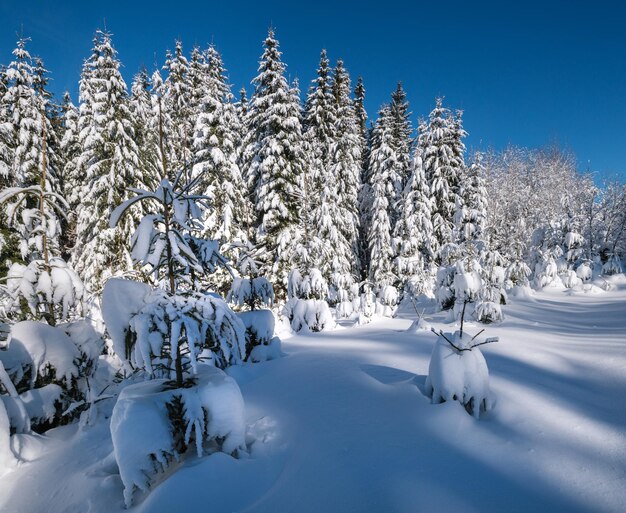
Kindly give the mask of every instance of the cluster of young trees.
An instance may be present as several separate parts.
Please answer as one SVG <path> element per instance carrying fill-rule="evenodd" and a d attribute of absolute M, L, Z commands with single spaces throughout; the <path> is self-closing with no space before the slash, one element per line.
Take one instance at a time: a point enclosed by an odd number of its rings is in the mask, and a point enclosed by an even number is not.
<path fill-rule="evenodd" d="M 624 252 L 624 189 L 618 183 L 600 190 L 576 172 L 574 160 L 558 151 L 509 149 L 502 153 L 476 154 L 467 163 L 462 113 L 448 110 L 440 97 L 430 115 L 414 130 L 405 91 L 399 85 L 370 128 L 364 106 L 365 89 L 360 77 L 354 87 L 341 59 L 333 67 L 323 50 L 316 75 L 302 104 L 298 81 L 288 82 L 275 32 L 268 31 L 250 99 L 244 89 L 235 100 L 220 55 L 214 46 L 193 49 L 187 57 L 179 40 L 160 70 L 137 72 L 128 91 L 110 33 L 98 31 L 80 77 L 78 107 L 66 93 L 58 106 L 46 88 L 48 75 L 40 59 L 29 56 L 26 39 L 19 40 L 11 63 L 0 71 L 0 173 L 2 210 L 1 273 L 20 285 L 12 291 L 30 304 L 54 317 L 54 295 L 59 287 L 38 287 L 42 273 L 50 283 L 61 275 L 51 269 L 64 268 L 65 310 L 84 294 L 78 275 L 90 293 L 99 294 L 108 277 L 137 272 L 147 281 L 159 279 L 132 258 L 133 232 L 150 207 L 137 202 L 115 227 L 108 222 L 112 211 L 130 197 L 130 188 L 153 190 L 164 180 L 181 182 L 190 195 L 207 197 L 210 204 L 192 230 L 197 239 L 215 240 L 226 255 L 236 262 L 243 247 L 255 263 L 255 273 L 273 283 L 277 300 L 324 300 L 346 317 L 363 307 L 363 293 L 372 291 L 383 313 L 395 305 L 402 294 L 435 293 L 444 308 L 455 303 L 454 280 L 457 274 L 477 272 L 484 283 L 500 283 L 500 267 L 515 275 L 539 272 L 537 263 L 566 255 L 570 268 L 597 257 L 617 272 Z M 226 272 L 218 272 L 199 284 L 225 293 Z"/>

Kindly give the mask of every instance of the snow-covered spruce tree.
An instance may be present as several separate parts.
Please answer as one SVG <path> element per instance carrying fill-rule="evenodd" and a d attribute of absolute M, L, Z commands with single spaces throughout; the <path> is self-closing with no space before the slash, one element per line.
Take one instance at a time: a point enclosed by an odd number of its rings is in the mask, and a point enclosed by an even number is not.
<path fill-rule="evenodd" d="M 281 343 L 279 338 L 274 336 L 275 320 L 273 312 L 266 308 L 274 305 L 274 293 L 272 284 L 264 277 L 259 274 L 259 266 L 256 260 L 258 250 L 248 241 L 235 241 L 233 245 L 238 255 L 237 266 L 238 275 L 233 279 L 231 288 L 227 297 L 227 301 L 243 310 L 237 314 L 245 326 L 246 330 L 246 353 L 248 360 L 255 362 L 278 358 L 281 354 Z"/>
<path fill-rule="evenodd" d="M 298 268 L 293 268 L 289 275 L 288 288 L 288 299 L 283 310 L 283 315 L 289 320 L 291 327 L 295 332 L 306 331 L 317 332 L 334 327 L 335 323 L 326 299 L 329 294 L 328 284 L 320 270 L 310 266 L 303 275 Z"/>
<path fill-rule="evenodd" d="M 226 264 L 214 245 L 203 244 L 190 233 L 201 230 L 201 208 L 209 208 L 205 198 L 188 194 L 194 184 L 182 185 L 182 170 L 173 184 L 164 179 L 154 192 L 133 188 L 134 196 L 113 210 L 110 219 L 111 228 L 116 227 L 135 202 L 143 202 L 147 205 L 157 205 L 156 209 L 142 219 L 132 239 L 131 256 L 137 264 L 149 267 L 167 289 L 156 289 L 145 301 L 145 305 L 130 321 L 130 330 L 136 338 L 131 363 L 144 367 L 150 374 L 154 374 L 160 364 L 164 364 L 167 377 L 171 370 L 176 388 L 184 386 L 184 372 L 189 364 L 196 371 L 198 360 L 205 349 L 212 351 L 215 365 L 222 368 L 242 361 L 246 355 L 243 337 L 243 326 L 223 300 L 191 290 L 189 275 L 191 271 L 200 274 Z M 115 347 L 119 355 L 128 355 L 128 349 Z"/>
<path fill-rule="evenodd" d="M 167 159 L 170 172 L 175 172 L 180 169 L 184 169 L 186 174 L 185 181 L 190 181 L 192 158 L 192 144 L 196 113 L 192 111 L 192 92 L 189 77 L 189 63 L 183 52 L 182 41 L 176 40 L 174 53 L 167 52 L 165 64 L 163 68 L 167 73 L 162 98 L 164 110 L 168 113 L 163 118 L 165 124 L 164 131 L 168 137 L 167 147 L 168 151 Z M 170 176 L 168 181 L 173 182 L 174 177 Z"/>
<path fill-rule="evenodd" d="M 432 221 L 434 238 L 438 245 L 433 248 L 437 261 L 441 262 L 441 257 L 436 255 L 440 248 L 453 241 L 454 216 L 461 175 L 464 165 L 461 152 L 462 145 L 461 136 L 463 132 L 458 119 L 453 118 L 449 110 L 443 107 L 441 98 L 437 98 L 436 106 L 430 114 L 428 128 L 420 134 L 419 143 L 422 151 L 424 170 L 434 204 L 433 209 Z"/>
<path fill-rule="evenodd" d="M 27 39 L 20 39 L 13 53 L 14 59 L 8 68 L 3 69 L 1 84 L 3 92 L 0 102 L 0 178 L 2 187 L 20 187 L 36 184 L 41 145 L 40 133 L 41 125 L 40 118 L 43 104 L 35 89 L 35 65 L 26 47 Z M 20 235 L 18 230 L 24 223 L 11 227 L 6 223 L 7 215 L 11 215 L 9 205 L 4 204 L 0 210 L 3 221 L 0 227 L 0 255 L 2 259 L 0 270 L 0 275 L 5 276 L 12 261 L 23 259 L 24 247 L 24 234 Z M 22 217 L 13 215 L 16 220 Z"/>
<path fill-rule="evenodd" d="M 349 313 L 346 308 L 358 296 L 359 256 L 359 218 L 358 205 L 361 175 L 361 144 L 358 121 L 353 102 L 350 96 L 350 78 L 343 65 L 343 61 L 339 60 L 333 71 L 332 91 L 334 96 L 336 117 L 335 140 L 332 148 L 331 175 L 337 182 L 337 199 L 339 214 L 337 221 L 339 236 L 339 244 L 334 250 L 336 260 L 330 282 L 337 295 L 337 299 L 344 307 L 344 315 Z"/>
<path fill-rule="evenodd" d="M 299 95 L 296 88 L 290 88 L 284 75 L 286 65 L 280 60 L 281 53 L 271 28 L 264 43 L 265 48 L 261 60 L 257 77 L 253 80 L 255 91 L 251 101 L 247 125 L 250 135 L 245 153 L 246 167 L 246 181 L 253 197 L 256 222 L 256 243 L 265 249 L 261 266 L 262 272 L 274 284 L 277 297 L 285 299 L 288 274 L 299 236 L 301 192 L 301 183 L 306 161 L 300 113 Z"/>
<path fill-rule="evenodd" d="M 335 133 L 336 117 L 335 104 L 331 88 L 331 72 L 326 50 L 322 50 L 317 75 L 309 91 L 305 105 L 303 118 L 304 130 L 304 140 L 308 157 L 308 164 L 305 169 L 306 173 L 302 180 L 307 182 L 303 186 L 308 196 L 302 200 L 307 202 L 308 210 L 302 213 L 307 217 L 302 223 L 307 225 L 310 257 L 314 267 L 321 271 L 327 283 L 333 272 L 334 250 L 339 244 L 339 235 L 336 224 L 338 213 L 337 183 L 331 172 L 331 151 L 336 138 Z"/>
<path fill-rule="evenodd" d="M 360 175 L 360 185 L 358 201 L 359 224 L 358 253 L 360 273 L 360 277 L 363 281 L 368 276 L 369 258 L 368 243 L 367 243 L 369 227 L 369 209 L 370 192 L 369 175 L 367 169 L 367 164 L 369 160 L 369 131 L 367 127 L 367 114 L 364 106 L 365 96 L 365 89 L 361 75 L 359 76 L 354 91 L 354 106 L 359 136 L 359 141 L 361 150 Z"/>
<path fill-rule="evenodd" d="M 60 142 L 60 151 L 62 156 L 63 164 L 61 171 L 62 178 L 62 195 L 66 200 L 69 206 L 69 211 L 66 215 L 67 219 L 62 231 L 62 245 L 64 256 L 68 260 L 70 249 L 75 245 L 76 237 L 76 218 L 75 213 L 80 200 L 79 193 L 81 185 L 77 176 L 77 166 L 81 151 L 79 143 L 79 128 L 78 124 L 79 114 L 77 107 L 73 104 L 69 92 L 64 92 L 61 123 L 63 132 Z"/>
<path fill-rule="evenodd" d="M 429 270 L 433 259 L 432 248 L 435 244 L 431 220 L 432 202 L 423 169 L 421 153 L 419 147 L 415 153 L 412 164 L 411 172 L 404 190 L 400 211 L 401 216 L 395 226 L 393 243 L 396 249 L 395 266 L 397 275 L 404 290 L 412 295 L 429 294 L 432 287 Z"/>
<path fill-rule="evenodd" d="M 411 114 L 406 96 L 406 92 L 402 89 L 402 84 L 398 82 L 396 90 L 392 93 L 390 107 L 392 137 L 396 158 L 396 164 L 397 168 L 394 172 L 394 190 L 392 214 L 392 223 L 394 227 L 401 214 L 401 204 L 404 188 L 411 172 L 411 156 L 414 143 L 412 136 L 413 130 L 410 119 Z"/>
<path fill-rule="evenodd" d="M 51 142 L 55 140 L 54 128 L 50 118 L 49 95 L 46 90 L 45 70 L 39 61 L 35 68 L 25 46 L 25 41 L 21 39 L 15 52 L 16 59 L 9 68 L 9 85 L 6 95 L 13 131 L 12 135 L 14 160 L 12 169 L 13 185 L 0 191 L 0 202 L 8 226 L 14 230 L 20 240 L 20 255 L 23 262 L 14 262 L 8 270 L 6 290 L 8 302 L 5 306 L 8 315 L 14 319 L 27 318 L 41 319 L 53 325 L 60 319 L 65 319 L 72 310 L 79 307 L 83 292 L 83 287 L 76 275 L 61 258 L 60 237 L 61 221 L 69 207 L 58 192 L 58 171 L 59 159 Z"/>
<path fill-rule="evenodd" d="M 482 164 L 482 154 L 476 152 L 472 163 L 461 181 L 457 198 L 455 218 L 455 228 L 456 240 L 461 243 L 485 240 L 485 226 L 487 214 L 487 194 L 485 186 L 484 171 Z"/>
<path fill-rule="evenodd" d="M 145 290 L 146 285 L 113 279 L 108 281 L 103 294 L 103 315 L 112 336 L 117 353 L 132 365 L 144 368 L 154 380 L 127 386 L 119 397 L 111 417 L 111 434 L 127 506 L 132 504 L 136 489 L 147 491 L 153 483 L 154 475 L 165 470 L 174 460 L 178 460 L 194 445 L 198 456 L 202 456 L 208 443 L 217 444 L 222 451 L 235 455 L 246 450 L 243 398 L 236 382 L 219 369 L 245 360 L 245 326 L 224 301 L 212 295 L 195 292 L 189 286 L 191 272 L 201 273 L 225 262 L 216 250 L 216 245 L 196 239 L 190 231 L 201 231 L 201 208 L 209 208 L 205 198 L 189 194 L 194 183 L 182 185 L 182 169 L 172 184 L 165 178 L 154 192 L 134 189 L 135 196 L 117 207 L 111 215 L 110 223 L 113 228 L 136 202 L 144 202 L 149 213 L 142 220 L 132 240 L 132 257 L 138 264 L 147 266 L 164 280 L 165 289 Z M 124 300 L 137 301 L 136 313 L 127 319 L 127 325 L 120 327 L 119 302 L 129 291 L 131 297 Z M 145 445 L 136 434 L 138 429 L 144 429 L 147 421 L 152 426 L 151 442 Z M 200 365 L 201 359 L 210 359 L 214 365 Z M 193 376 L 184 376 L 190 369 Z"/>
<path fill-rule="evenodd" d="M 202 95 L 200 101 L 193 144 L 194 165 L 192 175 L 198 179 L 197 191 L 211 199 L 212 210 L 204 212 L 208 217 L 203 221 L 204 227 L 203 235 L 211 239 L 226 240 L 243 237 L 249 222 L 250 209 L 237 159 L 237 150 L 239 139 L 239 123 L 220 55 L 212 45 L 207 51 L 206 58 L 207 66 L 205 79 L 201 86 Z"/>
<path fill-rule="evenodd" d="M 10 140 L 12 128 L 10 122 L 10 115 L 8 106 L 5 99 L 8 86 L 8 79 L 6 65 L 0 65 L 0 187 L 4 187 L 10 185 L 9 178 L 9 172 L 11 159 L 10 144 Z"/>
<path fill-rule="evenodd" d="M 144 185 L 153 188 L 158 184 L 161 178 L 160 174 L 158 144 L 158 130 L 154 122 L 154 115 L 150 91 L 151 83 L 147 72 L 144 67 L 134 76 L 129 101 L 129 106 L 138 152 L 141 180 Z"/>
<path fill-rule="evenodd" d="M 156 140 L 155 145 L 156 150 L 155 165 L 155 171 L 158 178 L 157 183 L 167 178 L 166 173 L 169 164 L 168 159 L 173 152 L 172 145 L 168 130 L 172 125 L 164 99 L 165 91 L 165 86 L 160 72 L 157 68 L 153 73 L 151 77 L 151 88 L 150 92 L 151 102 L 151 114 L 149 126 L 149 130 L 153 133 Z"/>
<path fill-rule="evenodd" d="M 381 110 L 372 134 L 372 141 L 368 168 L 371 175 L 370 182 L 372 199 L 368 239 L 369 255 L 369 279 L 373 284 L 378 298 L 383 306 L 393 308 L 394 304 L 388 304 L 389 300 L 393 300 L 397 278 L 394 273 L 393 262 L 392 229 L 390 212 L 391 208 L 390 202 L 393 201 L 395 186 L 396 155 L 392 144 L 393 140 L 390 107 L 385 105 Z"/>
<path fill-rule="evenodd" d="M 188 109 L 192 114 L 195 128 L 196 121 L 201 109 L 202 99 L 206 92 L 205 88 L 209 79 L 209 63 L 211 54 L 215 49 L 212 44 L 207 51 L 203 51 L 196 45 L 192 50 L 188 64 L 187 81 L 189 88 L 189 96 Z M 220 66 L 221 64 L 221 58 L 217 55 Z"/>
<path fill-rule="evenodd" d="M 336 138 L 335 132 L 336 128 L 336 107 L 331 88 L 331 71 L 326 51 L 322 49 L 317 75 L 308 93 L 304 108 L 303 124 L 305 137 L 309 154 L 309 173 L 315 190 L 320 190 L 323 183 L 328 179 L 331 160 L 331 149 Z M 316 198 L 310 205 L 314 208 L 321 199 Z"/>
<path fill-rule="evenodd" d="M 97 31 L 92 54 L 84 65 L 80 88 L 80 112 L 79 123 L 82 154 L 79 159 L 77 175 L 82 182 L 81 197 L 77 214 L 77 241 L 72 260 L 74 267 L 92 292 L 100 289 L 107 278 L 119 272 L 132 269 L 132 262 L 127 249 L 139 212 L 129 215 L 114 230 L 108 225 L 109 212 L 128 197 L 127 186 L 142 186 L 141 170 L 126 85 L 119 71 L 120 64 L 109 33 Z"/>
<path fill-rule="evenodd" d="M 48 171 L 46 178 L 46 183 L 49 190 L 56 189 L 58 178 L 58 169 L 54 166 L 58 164 L 58 156 L 53 153 L 54 147 L 47 144 L 44 155 L 42 149 L 45 130 L 47 142 L 55 135 L 50 118 L 49 94 L 45 89 L 45 70 L 34 62 L 26 48 L 27 39 L 20 39 L 13 53 L 14 59 L 6 69 L 7 87 L 3 102 L 6 113 L 5 134 L 10 155 L 10 164 L 7 175 L 7 185 L 22 187 L 40 183 L 40 164 L 42 159 L 46 158 Z"/>

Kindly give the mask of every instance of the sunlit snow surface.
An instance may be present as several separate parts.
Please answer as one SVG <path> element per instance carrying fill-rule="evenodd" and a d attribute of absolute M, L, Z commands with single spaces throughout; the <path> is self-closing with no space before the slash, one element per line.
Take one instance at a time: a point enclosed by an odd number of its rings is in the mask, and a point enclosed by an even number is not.
<path fill-rule="evenodd" d="M 269 513 L 372 512 L 621 512 L 626 511 L 626 278 L 612 277 L 614 291 L 588 293 L 549 289 L 528 298 L 512 298 L 513 305 L 503 307 L 505 322 L 487 327 L 486 335 L 499 337 L 501 341 L 481 347 L 489 367 L 491 389 L 497 400 L 495 408 L 476 421 L 456 401 L 435 405 L 422 393 L 435 336 L 427 331 L 406 332 L 415 317 L 411 307 L 400 311 L 399 318 L 375 321 L 364 326 L 283 339 L 284 358 L 232 369 L 230 373 L 239 383 L 246 403 L 248 458 L 236 460 L 222 453 L 188 459 L 131 509 L 138 512 L 265 512 Z M 122 484 L 113 458 L 107 420 L 102 416 L 96 426 L 79 431 L 76 425 L 52 430 L 46 438 L 20 437 L 24 457 L 30 461 L 0 477 L 0 510 L 4 513 L 117 512 L 123 510 Z M 435 314 L 427 323 L 450 332 L 446 314 Z M 473 334 L 483 327 L 466 323 L 466 329 Z M 104 401 L 101 410 L 110 412 L 112 405 Z"/>

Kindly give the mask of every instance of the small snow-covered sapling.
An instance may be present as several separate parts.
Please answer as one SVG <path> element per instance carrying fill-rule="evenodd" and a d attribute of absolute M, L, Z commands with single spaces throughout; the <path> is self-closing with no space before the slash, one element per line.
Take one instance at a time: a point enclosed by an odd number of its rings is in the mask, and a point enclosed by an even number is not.
<path fill-rule="evenodd" d="M 497 337 L 479 338 L 484 329 L 473 336 L 463 332 L 463 319 L 465 308 L 464 304 L 460 329 L 452 333 L 445 333 L 441 330 L 430 329 L 438 336 L 429 365 L 429 374 L 426 380 L 426 391 L 434 404 L 452 400 L 462 403 L 468 412 L 478 419 L 481 411 L 489 411 L 493 405 L 493 398 L 489 390 L 489 377 L 487 365 L 479 346 L 499 341 Z"/>

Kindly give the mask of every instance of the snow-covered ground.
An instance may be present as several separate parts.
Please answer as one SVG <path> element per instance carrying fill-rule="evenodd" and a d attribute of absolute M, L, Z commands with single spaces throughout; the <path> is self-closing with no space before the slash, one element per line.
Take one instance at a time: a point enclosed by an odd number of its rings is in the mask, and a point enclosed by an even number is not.
<path fill-rule="evenodd" d="M 487 329 L 488 336 L 500 336 L 500 342 L 481 347 L 490 370 L 492 390 L 498 398 L 494 409 L 476 421 L 457 403 L 431 405 L 423 390 L 435 337 L 431 332 L 406 333 L 415 316 L 406 310 L 395 319 L 380 320 L 364 326 L 284 339 L 285 358 L 231 369 L 230 374 L 238 381 L 245 400 L 250 458 L 236 460 L 220 452 L 201 459 L 190 457 L 132 509 L 138 512 L 342 512 L 504 512 L 626 512 L 626 278 L 613 277 L 614 291 L 591 294 L 550 289 L 526 299 L 516 299 L 504 308 L 505 322 Z M 80 430 L 76 425 L 54 429 L 44 438 L 23 437 L 29 462 L 0 477 L 0 511 L 4 513 L 67 512 L 113 513 L 123 510 L 122 486 L 113 455 L 107 420 L 103 416 L 95 426 Z M 447 314 L 436 314 L 429 322 L 436 328 L 448 329 Z M 111 400 L 102 403 L 101 412 L 111 412 Z M 472 333 L 483 327 L 465 326 Z"/>

